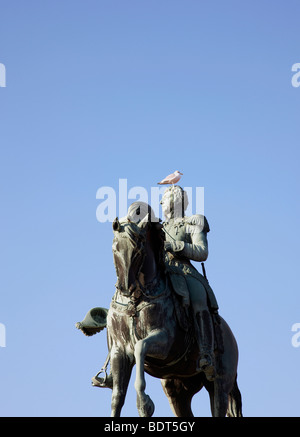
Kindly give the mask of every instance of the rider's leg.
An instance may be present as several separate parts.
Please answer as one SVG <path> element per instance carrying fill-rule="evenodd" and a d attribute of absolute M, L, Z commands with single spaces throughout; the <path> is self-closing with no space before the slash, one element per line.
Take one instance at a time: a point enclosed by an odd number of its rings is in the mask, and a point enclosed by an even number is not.
<path fill-rule="evenodd" d="M 212 318 L 208 307 L 206 291 L 203 285 L 196 278 L 190 277 L 187 280 L 190 294 L 191 304 L 194 312 L 194 316 L 196 321 L 195 326 L 200 353 L 199 364 L 198 363 L 199 369 L 204 371 L 208 379 L 212 380 L 214 377 L 214 332 Z"/>

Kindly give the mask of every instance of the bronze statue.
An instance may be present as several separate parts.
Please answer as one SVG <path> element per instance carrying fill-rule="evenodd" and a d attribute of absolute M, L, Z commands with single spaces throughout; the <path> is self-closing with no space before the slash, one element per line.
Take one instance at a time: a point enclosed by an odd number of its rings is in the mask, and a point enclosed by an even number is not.
<path fill-rule="evenodd" d="M 116 289 L 109 310 L 98 308 L 89 311 L 84 320 L 76 326 L 87 335 L 92 335 L 107 327 L 109 353 L 104 366 L 92 380 L 95 386 L 112 388 L 111 416 L 120 416 L 132 370 L 136 364 L 135 388 L 137 393 L 137 407 L 140 416 L 151 417 L 154 411 L 154 404 L 145 391 L 145 372 L 160 379 L 175 416 L 192 416 L 191 403 L 193 396 L 204 386 L 210 395 L 212 416 L 241 416 L 241 397 L 237 382 L 238 349 L 235 338 L 226 322 L 219 316 L 217 302 L 206 278 L 193 267 L 189 260 L 205 261 L 207 254 L 207 233 L 210 229 L 204 216 L 185 217 L 184 191 L 179 186 L 173 186 L 163 195 L 162 204 L 166 220 L 163 224 L 153 219 L 154 214 L 150 206 L 142 202 L 136 202 L 131 205 L 125 218 L 113 222 L 113 254 L 117 277 Z M 110 362 L 110 374 L 106 374 Z M 105 371 L 104 378 L 98 376 Z M 181 203 L 178 213 L 177 207 Z"/>

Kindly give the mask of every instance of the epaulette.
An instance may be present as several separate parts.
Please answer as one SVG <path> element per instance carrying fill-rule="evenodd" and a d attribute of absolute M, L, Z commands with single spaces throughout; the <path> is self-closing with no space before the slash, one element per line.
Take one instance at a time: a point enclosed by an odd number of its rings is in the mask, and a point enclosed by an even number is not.
<path fill-rule="evenodd" d="M 202 232 L 204 232 L 208 233 L 210 230 L 208 222 L 205 216 L 200 214 L 196 214 L 189 217 L 185 217 L 186 222 L 192 225 L 200 226 L 202 228 Z"/>

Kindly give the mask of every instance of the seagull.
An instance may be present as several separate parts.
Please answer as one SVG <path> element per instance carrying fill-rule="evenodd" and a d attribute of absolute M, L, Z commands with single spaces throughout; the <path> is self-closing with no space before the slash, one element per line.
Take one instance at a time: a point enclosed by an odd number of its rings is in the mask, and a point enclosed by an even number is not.
<path fill-rule="evenodd" d="M 175 172 L 171 174 L 166 177 L 160 182 L 157 183 L 161 185 L 166 184 L 172 184 L 172 185 L 178 182 L 183 174 L 183 173 L 179 172 L 181 171 L 176 170 Z"/>

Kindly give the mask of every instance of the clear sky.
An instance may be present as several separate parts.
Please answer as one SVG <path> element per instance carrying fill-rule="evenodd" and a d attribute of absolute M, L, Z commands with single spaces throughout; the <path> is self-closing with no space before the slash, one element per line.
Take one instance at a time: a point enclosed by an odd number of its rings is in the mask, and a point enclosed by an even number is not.
<path fill-rule="evenodd" d="M 206 264 L 208 278 L 218 300 L 221 314 L 230 325 L 238 341 L 240 353 L 238 381 L 242 393 L 245 416 L 300 416 L 299 375 L 300 349 L 292 345 L 292 325 L 300 322 L 299 271 L 299 192 L 300 88 L 292 86 L 292 66 L 300 61 L 299 2 L 295 0 L 282 1 L 122 0 L 50 0 L 2 0 L 0 6 L 0 62 L 6 69 L 6 87 L 0 87 L 0 163 L 1 229 L 0 322 L 6 328 L 6 347 L 0 347 L 0 416 L 109 416 L 111 391 L 91 387 L 90 381 L 105 361 L 107 351 L 105 331 L 89 339 L 74 328 L 89 309 L 96 306 L 109 307 L 116 280 L 111 251 L 112 235 L 111 223 L 100 223 L 95 216 L 100 200 L 95 196 L 99 187 L 108 186 L 118 191 L 119 178 L 127 178 L 128 188 L 143 186 L 148 192 L 163 177 L 177 169 L 184 173 L 181 182 L 185 187 L 205 187 L 205 214 L 210 224 L 209 245 L 210 254 Z M 158 379 L 147 377 L 147 390 L 156 405 L 155 416 L 173 416 Z M 203 390 L 193 400 L 194 415 L 210 416 L 208 396 Z M 133 374 L 122 416 L 137 416 Z"/>

